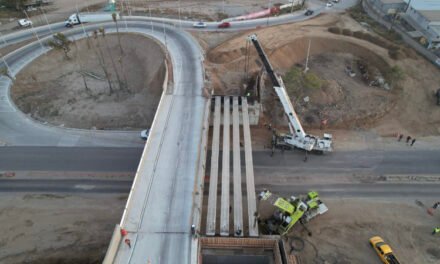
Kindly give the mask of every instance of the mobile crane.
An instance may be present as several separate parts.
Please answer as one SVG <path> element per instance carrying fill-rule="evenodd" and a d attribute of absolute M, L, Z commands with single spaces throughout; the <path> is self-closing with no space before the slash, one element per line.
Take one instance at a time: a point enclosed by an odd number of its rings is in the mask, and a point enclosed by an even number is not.
<path fill-rule="evenodd" d="M 330 134 L 324 133 L 323 139 L 312 135 L 306 134 L 303 128 L 286 91 L 282 78 L 275 73 L 262 47 L 259 42 L 256 34 L 248 36 L 248 40 L 253 43 L 260 58 L 271 81 L 274 89 L 282 105 L 288 121 L 290 133 L 282 135 L 274 134 L 273 144 L 277 147 L 292 147 L 306 150 L 307 151 L 328 152 L 332 152 L 332 135 Z"/>

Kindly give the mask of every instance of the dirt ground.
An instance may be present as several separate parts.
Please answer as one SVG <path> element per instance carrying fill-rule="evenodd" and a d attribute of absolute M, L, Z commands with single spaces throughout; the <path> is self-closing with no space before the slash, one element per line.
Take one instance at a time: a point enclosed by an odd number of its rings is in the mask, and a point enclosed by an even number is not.
<path fill-rule="evenodd" d="M 127 195 L 77 195 L 55 194 L 14 194 L 8 193 L 0 195 L 0 231 L 2 235 L 0 239 L 0 263 L 17 264 L 27 263 L 38 264 L 52 264 L 56 263 L 71 264 L 75 263 L 88 264 L 101 263 L 104 256 L 114 228 L 121 218 Z"/>
<path fill-rule="evenodd" d="M 246 38 L 249 34 L 256 33 L 276 71 L 282 74 L 298 64 L 304 64 L 309 40 L 311 40 L 311 59 L 309 67 L 312 72 L 316 73 L 332 84 L 331 89 L 316 91 L 310 95 L 311 99 L 307 109 L 302 109 L 302 99 L 291 98 L 298 113 L 306 112 L 302 117 L 306 129 L 316 127 L 321 117 L 328 117 L 328 129 L 371 129 L 383 136 L 398 133 L 408 134 L 415 136 L 440 135 L 440 112 L 435 104 L 434 92 L 438 87 L 440 80 L 437 68 L 416 54 L 405 59 L 395 60 L 390 58 L 386 49 L 363 40 L 341 35 L 335 35 L 328 32 L 328 26 L 338 26 L 354 30 L 368 31 L 346 15 L 334 15 L 326 14 L 310 21 L 256 30 L 237 35 L 232 35 L 226 42 L 219 39 L 218 45 L 212 48 L 216 35 L 196 35 L 207 50 L 207 67 L 210 73 L 209 77 L 216 94 L 238 92 L 244 82 L 245 70 Z M 352 78 L 345 74 L 343 70 L 350 57 L 355 59 L 361 58 L 367 62 L 369 66 L 379 69 L 382 74 L 394 66 L 400 67 L 404 73 L 404 79 L 389 91 L 365 85 L 358 77 Z M 250 47 L 249 74 L 260 72 L 261 67 L 254 49 Z M 322 103 L 327 103 L 324 111 L 322 111 Z M 311 118 L 306 120 L 308 112 Z M 278 114 L 282 115 L 281 108 Z"/>
<path fill-rule="evenodd" d="M 183 0 L 177 1 L 173 0 L 157 1 L 151 1 L 131 0 L 126 2 L 126 4 L 122 9 L 119 5 L 119 9 L 132 14 L 143 14 L 151 12 L 154 15 L 178 18 L 179 14 L 178 9 L 180 3 L 180 18 L 188 20 L 195 20 L 202 19 L 206 21 L 222 20 L 228 17 L 232 17 L 263 10 L 268 8 L 268 2 L 264 0 L 230 0 L 226 1 L 216 0 Z M 271 3 L 276 5 L 276 2 Z"/>
<path fill-rule="evenodd" d="M 90 49 L 85 39 L 71 45 L 71 51 L 67 54 L 71 59 L 67 59 L 62 51 L 53 50 L 40 57 L 20 72 L 11 90 L 11 96 L 18 107 L 33 118 L 51 124 L 74 128 L 119 129 L 142 129 L 151 125 L 161 95 L 165 72 L 165 56 L 160 46 L 153 40 L 140 35 L 130 34 L 121 34 L 120 38 L 123 51 L 121 55 L 117 34 L 109 34 L 104 37 L 100 36 L 96 39 L 90 39 Z M 107 80 L 105 72 L 107 72 L 110 80 L 110 85 Z"/>
<path fill-rule="evenodd" d="M 294 230 L 288 237 L 299 237 L 303 239 L 305 246 L 303 251 L 299 252 L 294 251 L 291 253 L 300 257 L 301 263 L 332 264 L 345 264 L 354 263 L 361 264 L 380 263 L 378 256 L 368 243 L 369 238 L 377 235 L 382 237 L 391 247 L 402 263 L 417 263 L 432 264 L 440 262 L 440 250 L 438 246 L 438 237 L 431 235 L 432 230 L 438 223 L 440 219 L 440 213 L 436 212 L 433 216 L 428 215 L 425 208 L 418 206 L 415 201 L 405 200 L 397 200 L 389 201 L 381 200 L 345 198 L 341 199 L 326 199 L 326 203 L 330 209 L 325 215 L 311 221 L 307 226 L 313 234 L 310 238 L 301 226 L 296 226 Z M 433 201 L 421 201 L 431 207 Z"/>

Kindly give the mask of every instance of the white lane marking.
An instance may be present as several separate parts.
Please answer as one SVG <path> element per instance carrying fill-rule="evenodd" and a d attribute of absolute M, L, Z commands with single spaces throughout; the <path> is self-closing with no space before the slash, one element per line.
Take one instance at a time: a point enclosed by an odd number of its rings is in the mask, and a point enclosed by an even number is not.
<path fill-rule="evenodd" d="M 77 184 L 79 185 L 75 185 L 74 188 L 77 189 L 87 190 L 91 190 L 95 189 L 96 186 L 94 185 L 85 185 Z"/>

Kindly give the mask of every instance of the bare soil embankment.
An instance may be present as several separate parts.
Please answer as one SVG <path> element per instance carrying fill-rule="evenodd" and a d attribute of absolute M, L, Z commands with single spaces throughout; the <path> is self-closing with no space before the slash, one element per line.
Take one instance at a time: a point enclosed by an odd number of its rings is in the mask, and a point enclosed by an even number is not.
<path fill-rule="evenodd" d="M 309 63 L 310 72 L 319 78 L 323 84 L 319 89 L 307 89 L 300 87 L 298 91 L 290 94 L 296 110 L 306 128 L 318 128 L 322 119 L 328 119 L 328 129 L 373 129 L 381 135 L 388 136 L 398 132 L 406 135 L 419 136 L 438 135 L 440 131 L 440 114 L 435 103 L 434 92 L 440 82 L 440 77 L 436 68 L 416 54 L 398 59 L 391 58 L 388 49 L 368 41 L 350 36 L 336 35 L 327 31 L 330 26 L 339 26 L 355 31 L 367 31 L 347 16 L 326 15 L 312 20 L 290 25 L 285 25 L 258 30 L 233 37 L 208 50 L 207 55 L 211 82 L 216 93 L 244 92 L 239 90 L 245 82 L 246 36 L 252 33 L 256 33 L 276 71 L 282 76 L 296 66 L 304 68 L 309 39 L 311 43 Z M 356 63 L 358 59 L 368 65 L 370 76 L 376 71 L 388 81 L 394 78 L 394 69 L 403 72 L 403 77 L 396 79 L 390 90 L 370 86 L 368 82 L 362 79 L 360 71 Z M 260 71 L 262 66 L 252 44 L 249 48 L 249 74 L 254 75 Z M 275 114 L 269 114 L 266 121 L 285 125 L 281 108 L 275 109 Z M 355 71 L 356 77 L 349 77 L 343 69 L 350 64 Z M 272 100 L 265 108 L 270 110 L 277 100 Z M 303 101 L 304 97 L 309 97 L 309 104 Z M 277 123 L 278 115 L 281 119 Z"/>
<path fill-rule="evenodd" d="M 134 34 L 120 34 L 121 46 L 116 34 L 100 35 L 96 38 L 90 38 L 89 42 L 83 39 L 70 45 L 69 60 L 61 50 L 52 50 L 45 55 L 41 56 L 19 73 L 10 93 L 15 103 L 23 112 L 40 121 L 72 128 L 97 129 L 141 129 L 151 125 L 161 95 L 165 72 L 165 55 L 160 45 L 150 38 Z"/>

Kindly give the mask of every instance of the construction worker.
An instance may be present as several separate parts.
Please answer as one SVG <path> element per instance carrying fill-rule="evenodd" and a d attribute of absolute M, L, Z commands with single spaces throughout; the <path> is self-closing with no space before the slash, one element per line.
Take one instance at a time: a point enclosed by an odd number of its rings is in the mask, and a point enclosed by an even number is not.
<path fill-rule="evenodd" d="M 124 241 L 128 246 L 131 250 L 131 243 L 130 239 L 126 238 L 128 239 L 125 239 Z"/>
<path fill-rule="evenodd" d="M 193 223 L 191 226 L 191 233 L 194 237 L 196 233 L 196 227 Z"/>
<path fill-rule="evenodd" d="M 433 229 L 432 235 L 434 235 L 440 232 L 440 227 L 437 227 Z"/>
<path fill-rule="evenodd" d="M 414 139 L 412 139 L 410 146 L 414 146 L 413 145 L 416 141 L 415 137 Z"/>

